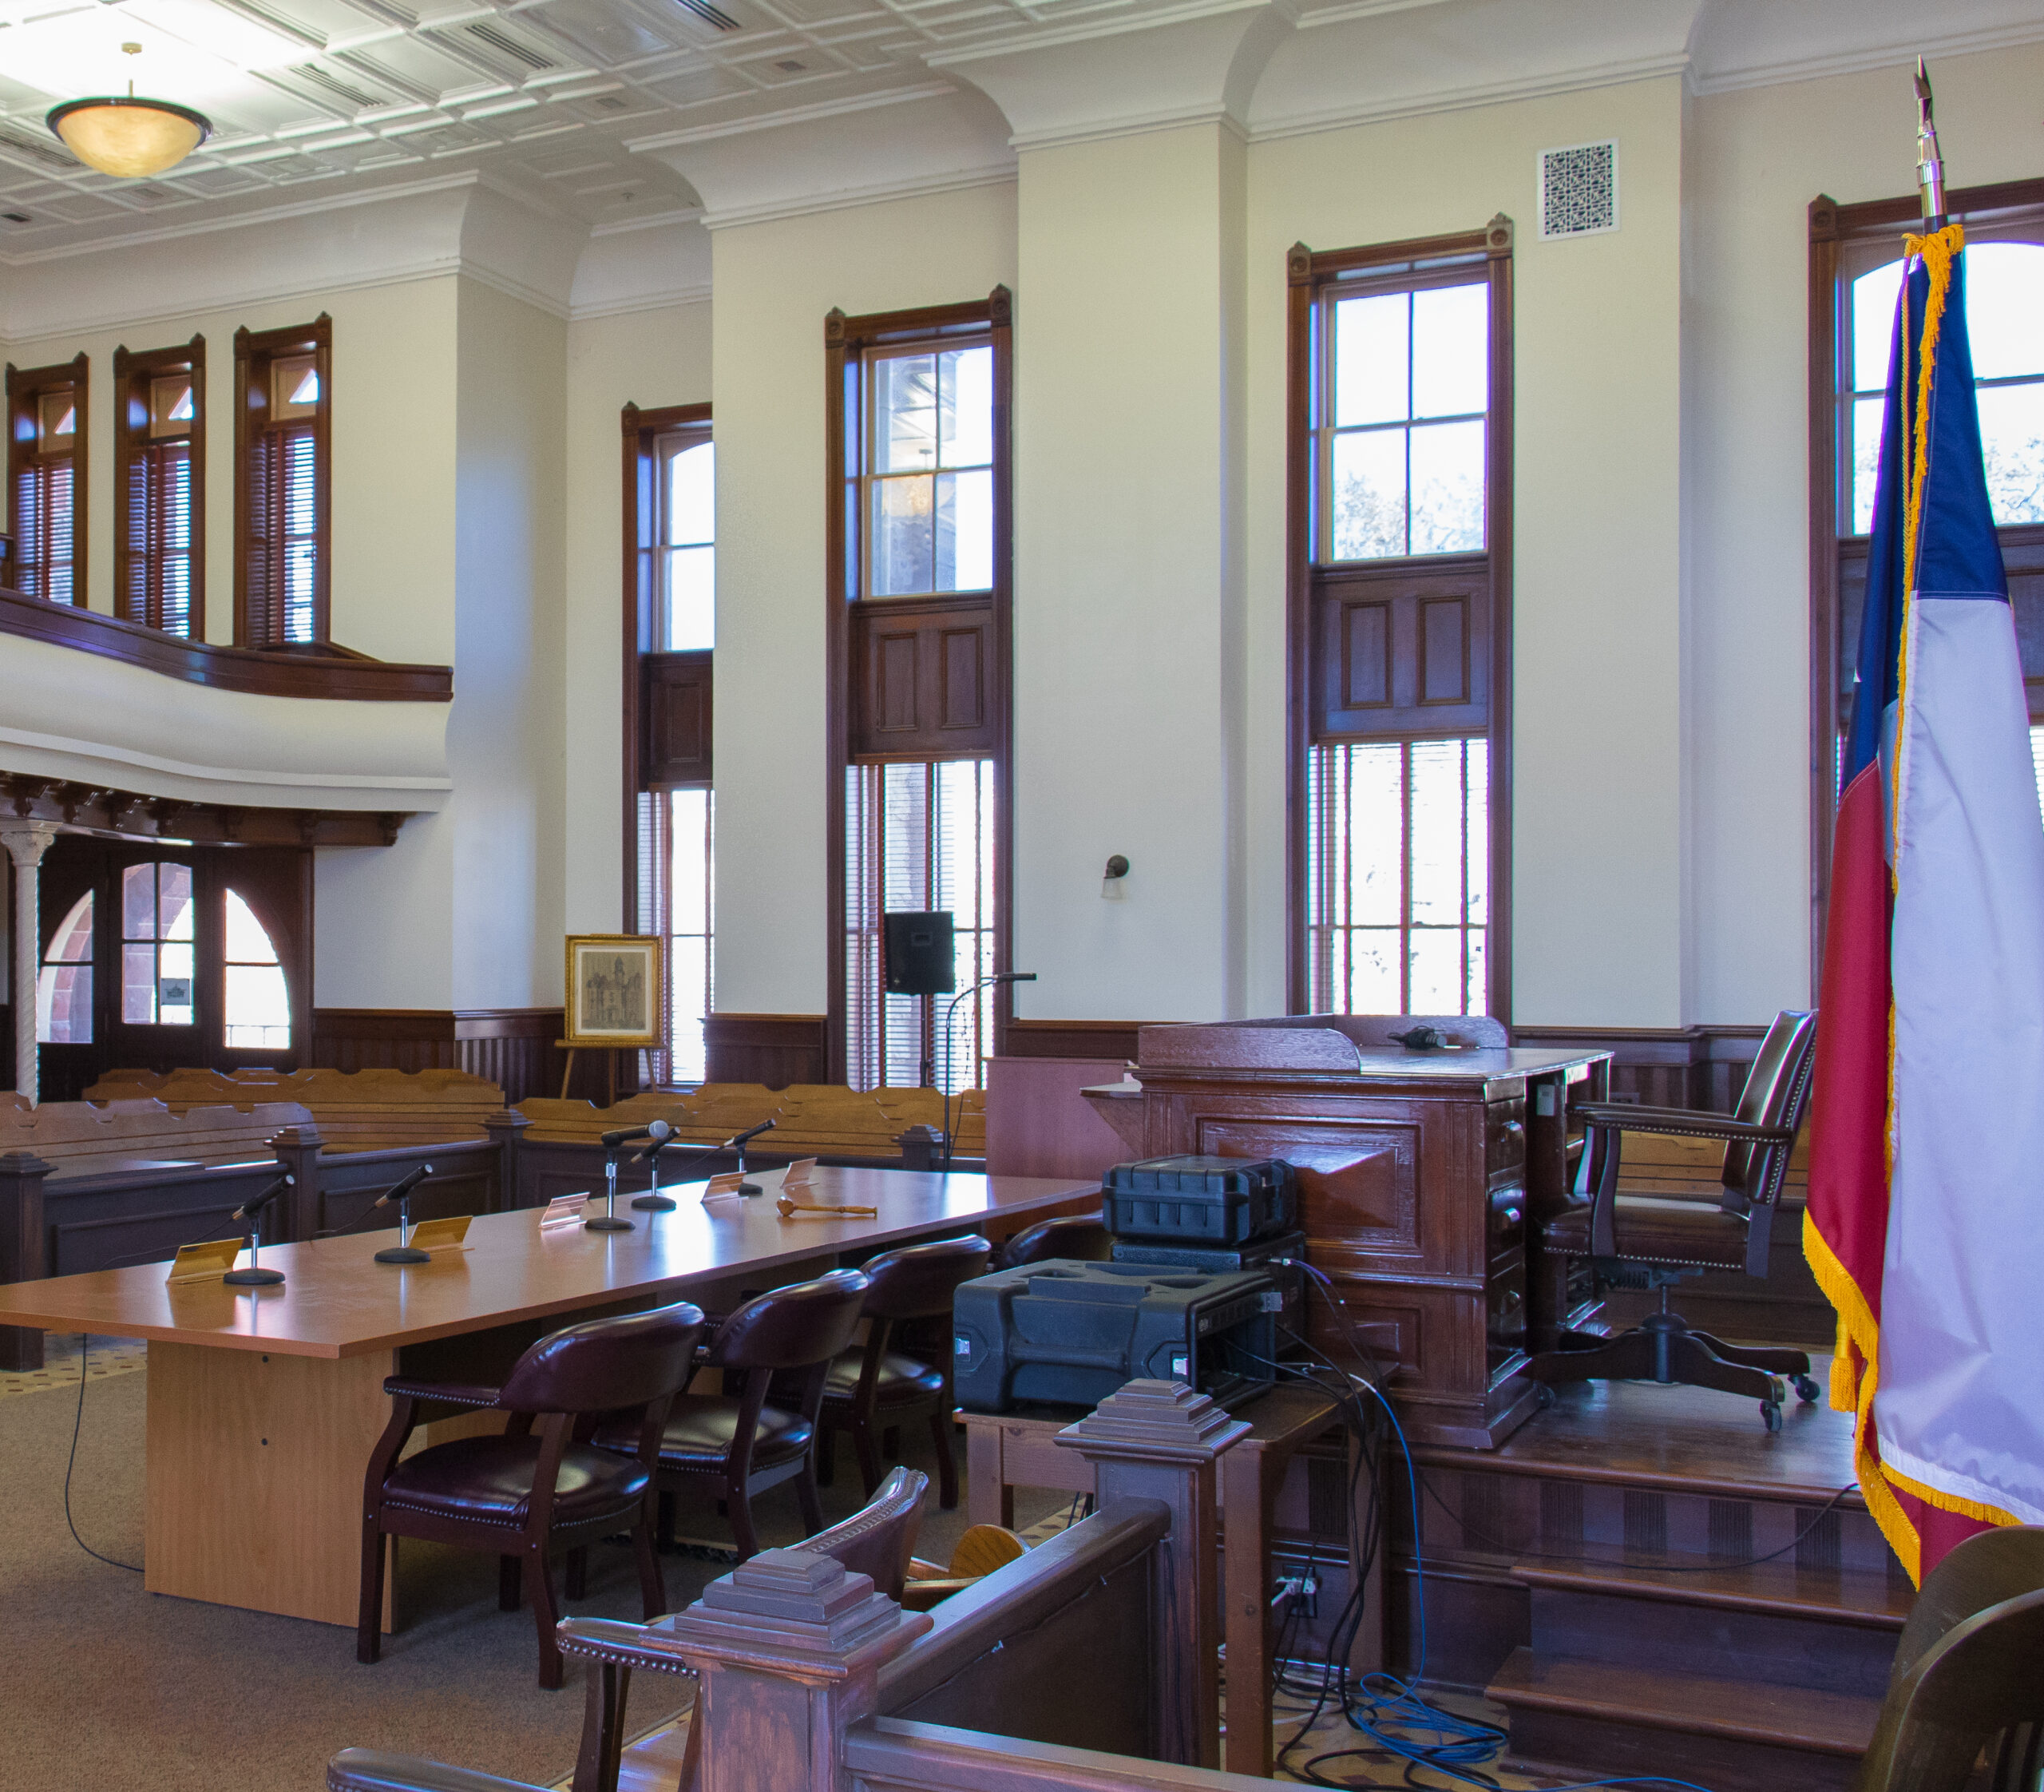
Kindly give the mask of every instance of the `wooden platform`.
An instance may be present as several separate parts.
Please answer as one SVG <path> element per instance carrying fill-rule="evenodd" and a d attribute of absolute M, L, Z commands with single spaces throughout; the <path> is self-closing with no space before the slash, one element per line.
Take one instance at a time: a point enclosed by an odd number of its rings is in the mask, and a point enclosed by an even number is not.
<path fill-rule="evenodd" d="M 1391 1575 L 1393 1663 L 1434 1685 L 1481 1691 L 1508 1712 L 1515 1764 L 1560 1778 L 1671 1772 L 1725 1792 L 1848 1786 L 1872 1731 L 1899 1632 L 1915 1596 L 1854 1488 L 1850 1415 L 1792 1403 L 1780 1434 L 1766 1433 L 1754 1402 L 1705 1390 L 1595 1383 L 1571 1388 L 1496 1452 L 1419 1449 L 1418 1560 L 1404 1489 L 1393 1485 L 1400 1515 Z M 1420 1659 L 1420 1604 L 1424 1583 L 1425 1655 Z"/>

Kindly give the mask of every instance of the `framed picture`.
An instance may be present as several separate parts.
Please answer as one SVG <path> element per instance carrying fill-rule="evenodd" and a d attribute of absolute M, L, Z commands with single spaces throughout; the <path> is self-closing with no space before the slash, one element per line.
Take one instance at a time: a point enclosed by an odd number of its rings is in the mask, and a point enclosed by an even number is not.
<path fill-rule="evenodd" d="M 658 1036 L 664 942 L 659 936 L 569 936 L 566 941 L 566 1001 L 564 1043 L 570 1046 L 649 1047 L 661 1044 Z"/>

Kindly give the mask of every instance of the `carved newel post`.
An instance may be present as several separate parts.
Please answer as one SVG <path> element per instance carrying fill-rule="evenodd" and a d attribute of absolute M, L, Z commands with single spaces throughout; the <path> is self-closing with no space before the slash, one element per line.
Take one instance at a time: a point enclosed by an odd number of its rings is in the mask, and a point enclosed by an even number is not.
<path fill-rule="evenodd" d="M 1212 1769 L 1219 1766 L 1219 1623 L 1215 1459 L 1249 1432 L 1250 1427 L 1181 1382 L 1138 1379 L 1127 1384 L 1083 1419 L 1056 1433 L 1057 1445 L 1076 1449 L 1095 1467 L 1099 1505 L 1127 1499 L 1155 1500 L 1170 1507 L 1172 1520 L 1155 1588 L 1151 1630 L 1161 1675 L 1158 1759 Z"/>
<path fill-rule="evenodd" d="M 15 819 L 0 825 L 0 836 L 13 860 L 16 870 L 12 991 L 14 1032 L 15 1091 L 33 1108 L 38 1102 L 38 1001 L 41 950 L 39 914 L 39 863 L 57 831 L 54 823 Z"/>
<path fill-rule="evenodd" d="M 763 1551 L 712 1584 L 687 1611 L 670 1620 L 669 1645 L 699 1674 L 696 1723 L 703 1738 L 699 1792 L 839 1792 L 842 1740 L 846 1727 L 870 1713 L 880 1667 L 933 1627 L 929 1616 L 905 1614 L 863 1574 L 848 1574 L 835 1559 L 796 1549 Z"/>

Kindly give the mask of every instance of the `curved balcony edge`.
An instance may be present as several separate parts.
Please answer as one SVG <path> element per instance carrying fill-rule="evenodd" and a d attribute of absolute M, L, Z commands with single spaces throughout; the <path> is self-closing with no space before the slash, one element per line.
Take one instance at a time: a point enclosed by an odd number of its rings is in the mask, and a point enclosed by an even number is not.
<path fill-rule="evenodd" d="M 351 701 L 447 703 L 453 698 L 452 668 L 384 662 L 333 647 L 319 652 L 271 651 L 215 645 L 184 639 L 95 612 L 0 589 L 0 633 L 89 652 L 185 682 L 251 695 Z"/>

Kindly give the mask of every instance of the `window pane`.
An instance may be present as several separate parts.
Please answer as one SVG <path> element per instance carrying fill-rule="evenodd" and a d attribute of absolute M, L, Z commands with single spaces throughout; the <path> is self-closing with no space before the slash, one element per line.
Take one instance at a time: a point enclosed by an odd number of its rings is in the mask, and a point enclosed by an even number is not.
<path fill-rule="evenodd" d="M 193 1023 L 194 948 L 189 944 L 166 944 L 159 947 L 158 1022 L 168 1025 L 188 1025 Z"/>
<path fill-rule="evenodd" d="M 940 475 L 937 480 L 937 509 L 935 546 L 935 589 L 941 592 L 990 589 L 992 581 L 992 476 L 990 470 Z"/>
<path fill-rule="evenodd" d="M 278 957 L 270 938 L 244 898 L 236 892 L 229 889 L 225 896 L 225 957 L 229 963 L 258 965 L 278 963 Z"/>
<path fill-rule="evenodd" d="M 1487 782 L 1488 739 L 1476 737 L 1467 741 L 1464 839 L 1467 858 L 1467 905 L 1464 919 L 1480 926 L 1487 922 L 1488 836 L 1489 820 Z M 1482 1012 L 1481 1001 L 1469 1012 Z"/>
<path fill-rule="evenodd" d="M 671 1001 L 673 1033 L 671 1077 L 677 1083 L 699 1083 L 705 1080 L 707 1069 L 705 1019 L 710 1009 L 709 942 L 705 937 L 674 939 L 671 946 Z"/>
<path fill-rule="evenodd" d="M 940 465 L 948 468 L 990 465 L 992 457 L 992 349 L 989 345 L 945 352 L 940 355 Z"/>
<path fill-rule="evenodd" d="M 1852 379 L 1855 391 L 1879 391 L 1886 389 L 1895 316 L 1899 294 L 1903 264 L 1899 258 L 1855 280 L 1852 287 Z"/>
<path fill-rule="evenodd" d="M 125 939 L 152 939 L 156 937 L 156 865 L 149 863 L 127 866 L 122 872 L 122 937 Z"/>
<path fill-rule="evenodd" d="M 1487 930 L 1472 928 L 1465 934 L 1468 949 L 1468 963 L 1463 1012 L 1472 1015 L 1487 1013 L 1487 973 L 1486 958 Z"/>
<path fill-rule="evenodd" d="M 38 1040 L 45 1044 L 89 1044 L 92 1040 L 92 968 L 89 964 L 46 965 L 40 973 L 38 989 Z"/>
<path fill-rule="evenodd" d="M 1426 291 L 1413 295 L 1412 347 L 1412 414 L 1416 417 L 1439 417 L 1484 411 L 1487 407 L 1488 287 L 1485 283 Z"/>
<path fill-rule="evenodd" d="M 673 455 L 668 461 L 669 488 L 667 509 L 667 543 L 671 545 L 700 545 L 714 541 L 714 446 L 703 442 Z"/>
<path fill-rule="evenodd" d="M 877 473 L 934 471 L 936 465 L 937 430 L 936 356 L 925 355 L 883 359 L 876 365 Z"/>
<path fill-rule="evenodd" d="M 1462 839 L 1464 811 L 1462 784 L 1462 747 L 1460 741 L 1422 741 L 1412 746 L 1411 919 L 1414 924 L 1458 925 L 1464 918 Z M 1445 1012 L 1418 1000 L 1411 1012 Z"/>
<path fill-rule="evenodd" d="M 1967 319 L 1975 377 L 1983 379 L 2044 374 L 2044 331 L 2039 331 L 2039 314 L 2044 314 L 2044 248 L 2026 244 L 1976 244 L 1967 252 Z"/>
<path fill-rule="evenodd" d="M 2044 383 L 1980 389 L 1977 394 L 1988 488 L 1994 522 L 2000 526 L 2044 521 Z"/>
<path fill-rule="evenodd" d="M 1333 421 L 1337 426 L 1403 421 L 1408 415 L 1408 336 L 1410 295 L 1397 294 L 1338 301 L 1335 313 Z"/>
<path fill-rule="evenodd" d="M 155 1025 L 156 1018 L 156 946 L 148 944 L 123 946 L 121 1021 L 129 1025 Z"/>
<path fill-rule="evenodd" d="M 189 866 L 164 862 L 158 866 L 160 938 L 189 940 L 195 936 L 192 901 L 192 874 Z"/>
<path fill-rule="evenodd" d="M 1411 553 L 1427 553 L 1480 551 L 1485 545 L 1484 422 L 1469 422 L 1414 427 L 1411 433 Z"/>
<path fill-rule="evenodd" d="M 714 547 L 699 546 L 671 549 L 667 552 L 667 650 L 672 652 L 704 650 L 714 648 Z"/>
<path fill-rule="evenodd" d="M 1851 409 L 1852 434 L 1853 533 L 1865 535 L 1872 530 L 1885 398 L 1877 396 L 1855 400 Z"/>
<path fill-rule="evenodd" d="M 43 395 L 39 401 L 39 424 L 42 448 L 46 451 L 61 452 L 74 445 L 76 429 L 76 409 L 73 393 L 68 388 Z"/>
<path fill-rule="evenodd" d="M 1405 432 L 1400 429 L 1337 435 L 1333 450 L 1333 558 L 1338 561 L 1399 557 L 1407 553 L 1404 479 Z"/>
<path fill-rule="evenodd" d="M 702 935 L 709 930 L 709 870 L 707 818 L 710 793 L 703 790 L 686 790 L 672 792 L 671 930 L 676 934 Z"/>
<path fill-rule="evenodd" d="M 89 962 L 93 956 L 93 894 L 89 891 L 77 902 L 57 931 L 45 961 L 50 962 Z"/>
<path fill-rule="evenodd" d="M 1357 930 L 1349 937 L 1351 968 L 1345 1012 L 1364 1013 L 1396 1013 L 1402 1011 L 1399 959 L 1400 934 L 1396 928 Z"/>
<path fill-rule="evenodd" d="M 1464 979 L 1462 957 L 1462 931 L 1458 928 L 1414 928 L 1410 935 L 1410 980 L 1406 1013 L 1455 1013 L 1464 998 Z"/>
<path fill-rule="evenodd" d="M 934 478 L 901 478 L 875 482 L 872 586 L 876 597 L 928 593 L 933 589 L 934 534 Z"/>
<path fill-rule="evenodd" d="M 224 1044 L 233 1049 L 289 1049 L 291 1040 L 289 1001 L 284 975 L 275 965 L 229 965 L 224 973 L 225 1028 Z"/>
<path fill-rule="evenodd" d="M 1396 743 L 1358 746 L 1348 750 L 1350 764 L 1348 844 L 1350 867 L 1348 919 L 1355 926 L 1396 925 L 1401 918 L 1404 837 L 1404 749 Z"/>

